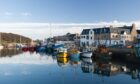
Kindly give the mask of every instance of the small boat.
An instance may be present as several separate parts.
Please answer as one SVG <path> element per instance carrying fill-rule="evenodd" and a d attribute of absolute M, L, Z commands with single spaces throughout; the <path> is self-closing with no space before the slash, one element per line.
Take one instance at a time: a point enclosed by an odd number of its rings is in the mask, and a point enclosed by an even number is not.
<path fill-rule="evenodd" d="M 29 48 L 25 46 L 25 47 L 22 48 L 22 51 L 26 52 L 29 51 Z"/>
<path fill-rule="evenodd" d="M 81 55 L 83 57 L 88 57 L 88 58 L 92 57 L 92 52 L 90 51 L 86 52 L 82 52 Z"/>
<path fill-rule="evenodd" d="M 70 58 L 74 60 L 78 59 L 76 60 L 78 60 L 80 56 L 80 53 L 74 53 L 70 55 Z"/>
<path fill-rule="evenodd" d="M 52 49 L 55 51 L 56 51 L 60 48 L 64 48 L 64 45 L 62 44 L 58 44 L 56 43 L 52 45 Z"/>
<path fill-rule="evenodd" d="M 32 52 L 36 51 L 35 50 L 35 47 L 33 46 L 24 46 L 23 48 L 22 46 L 22 51 L 27 52 L 27 51 Z"/>
<path fill-rule="evenodd" d="M 46 51 L 46 47 L 44 46 L 37 46 L 36 48 L 36 52 L 45 52 Z"/>
<path fill-rule="evenodd" d="M 80 51 L 79 51 L 75 49 L 71 49 L 67 52 L 69 52 L 69 56 L 73 58 L 79 58 L 80 56 Z"/>
<path fill-rule="evenodd" d="M 88 48 L 83 48 L 82 51 L 81 55 L 82 57 L 86 57 L 89 58 L 93 56 L 91 55 L 93 55 L 91 50 Z"/>
<path fill-rule="evenodd" d="M 68 57 L 67 53 L 63 52 L 59 53 L 56 55 L 59 57 Z"/>
<path fill-rule="evenodd" d="M 105 45 L 102 45 L 98 46 L 98 47 L 93 53 L 94 58 L 97 58 L 106 60 L 110 60 L 112 55 L 112 53 L 111 48 L 105 46 Z M 119 50 L 120 50 L 120 48 L 118 48 Z M 116 47 L 115 50 L 117 49 Z M 120 52 L 120 51 L 119 51 L 119 52 Z"/>
<path fill-rule="evenodd" d="M 68 57 L 67 50 L 66 48 L 60 48 L 58 51 L 58 55 L 56 56 L 61 57 Z"/>

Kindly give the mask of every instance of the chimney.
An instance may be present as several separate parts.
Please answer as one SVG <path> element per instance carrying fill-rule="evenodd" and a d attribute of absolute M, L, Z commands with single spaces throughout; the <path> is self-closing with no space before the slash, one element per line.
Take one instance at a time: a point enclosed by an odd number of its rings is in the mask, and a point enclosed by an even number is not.
<path fill-rule="evenodd" d="M 137 26 L 133 23 L 132 26 L 133 28 Z"/>

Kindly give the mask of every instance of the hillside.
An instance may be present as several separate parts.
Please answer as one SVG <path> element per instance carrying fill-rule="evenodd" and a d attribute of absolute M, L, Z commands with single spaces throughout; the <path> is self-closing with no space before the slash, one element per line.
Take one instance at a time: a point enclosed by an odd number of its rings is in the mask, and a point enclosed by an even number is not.
<path fill-rule="evenodd" d="M 1 42 L 2 44 L 7 43 L 30 43 L 31 41 L 31 39 L 27 37 L 16 34 L 10 33 L 6 33 L 0 32 L 1 38 Z"/>

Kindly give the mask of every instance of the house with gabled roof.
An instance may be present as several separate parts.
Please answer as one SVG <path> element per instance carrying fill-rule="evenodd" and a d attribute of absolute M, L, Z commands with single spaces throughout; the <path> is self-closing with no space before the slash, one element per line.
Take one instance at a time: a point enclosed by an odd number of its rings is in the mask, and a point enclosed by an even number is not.
<path fill-rule="evenodd" d="M 83 30 L 80 37 L 80 45 L 83 46 L 96 46 L 101 44 L 109 46 L 114 45 L 120 44 L 124 45 L 128 45 L 133 42 L 134 38 L 135 37 L 137 36 L 137 32 L 136 29 L 135 24 L 132 24 L 132 26 L 128 26 L 116 27 L 111 26 L 109 27 L 98 28 L 84 29 Z"/>
<path fill-rule="evenodd" d="M 88 46 L 92 46 L 94 42 L 94 30 L 92 29 L 83 29 L 83 30 L 80 36 L 80 46 L 84 47 Z"/>

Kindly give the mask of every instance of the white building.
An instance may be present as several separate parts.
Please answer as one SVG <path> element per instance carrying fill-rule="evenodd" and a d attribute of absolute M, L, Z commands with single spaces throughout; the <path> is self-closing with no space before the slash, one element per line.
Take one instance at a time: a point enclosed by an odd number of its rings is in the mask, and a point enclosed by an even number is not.
<path fill-rule="evenodd" d="M 94 33 L 93 29 L 84 29 L 81 34 L 80 37 L 80 46 L 84 47 L 88 46 L 92 46 L 94 43 Z"/>
<path fill-rule="evenodd" d="M 81 34 L 80 39 L 80 45 L 81 47 L 92 46 L 104 45 L 108 46 L 117 45 L 121 44 L 125 46 L 125 45 L 129 45 L 132 44 L 133 40 L 134 42 L 134 37 L 138 36 L 137 35 L 137 32 L 134 24 L 131 26 L 115 27 L 109 26 L 111 27 L 96 28 L 88 29 L 84 29 Z"/>

